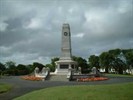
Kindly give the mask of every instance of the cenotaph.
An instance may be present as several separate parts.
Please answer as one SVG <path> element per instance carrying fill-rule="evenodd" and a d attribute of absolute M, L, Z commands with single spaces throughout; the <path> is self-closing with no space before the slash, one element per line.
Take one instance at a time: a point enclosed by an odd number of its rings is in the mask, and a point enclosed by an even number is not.
<path fill-rule="evenodd" d="M 56 67 L 55 74 L 61 75 L 65 75 L 68 74 L 68 69 L 71 69 L 69 68 L 74 69 L 75 69 L 76 66 L 74 65 L 78 64 L 76 62 L 72 60 L 72 54 L 71 50 L 72 52 L 71 43 L 71 35 L 70 28 L 69 24 L 65 23 L 64 25 L 63 23 L 62 32 L 62 38 L 61 51 L 61 55 L 59 61 L 54 62 L 56 63 Z"/>

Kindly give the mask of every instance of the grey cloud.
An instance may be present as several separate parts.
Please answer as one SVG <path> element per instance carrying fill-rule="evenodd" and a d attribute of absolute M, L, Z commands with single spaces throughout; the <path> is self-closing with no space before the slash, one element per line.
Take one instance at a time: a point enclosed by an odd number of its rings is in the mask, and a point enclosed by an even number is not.
<path fill-rule="evenodd" d="M 132 8 L 133 4 L 133 0 L 88 0 L 55 0 L 54 2 L 51 0 L 36 0 L 38 1 L 32 0 L 12 0 L 14 1 L 6 0 L 0 0 L 1 4 L 0 5 L 2 7 L 0 17 L 0 22 L 7 24 L 6 28 L 0 33 L 0 61 L 13 60 L 19 63 L 31 63 L 35 61 L 42 62 L 40 63 L 45 63 L 49 62 L 52 57 L 60 56 L 61 39 L 61 35 L 62 25 L 65 22 L 69 23 L 71 28 L 72 40 L 72 49 L 73 55 L 80 56 L 86 58 L 90 56 L 88 55 L 95 54 L 99 54 L 104 51 L 111 49 L 118 48 L 133 48 L 132 44 L 133 36 L 133 25 L 132 21 L 133 17 L 133 12 Z"/>

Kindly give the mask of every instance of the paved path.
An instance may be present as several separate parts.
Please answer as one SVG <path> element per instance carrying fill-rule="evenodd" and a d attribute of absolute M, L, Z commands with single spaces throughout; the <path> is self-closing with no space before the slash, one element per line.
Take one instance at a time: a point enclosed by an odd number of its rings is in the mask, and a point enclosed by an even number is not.
<path fill-rule="evenodd" d="M 63 82 L 59 81 L 30 81 L 21 79 L 19 76 L 7 76 L 9 77 L 5 77 L 1 79 L 0 78 L 0 83 L 8 83 L 13 85 L 13 89 L 10 91 L 6 93 L 0 94 L 0 100 L 12 100 L 12 99 L 25 94 L 34 90 L 36 90 L 44 88 L 52 87 L 57 86 L 72 85 L 94 85 L 109 84 L 120 83 L 133 82 L 133 77 L 110 77 L 110 79 L 105 81 L 101 81 L 89 82 L 65 82 L 61 81 Z"/>

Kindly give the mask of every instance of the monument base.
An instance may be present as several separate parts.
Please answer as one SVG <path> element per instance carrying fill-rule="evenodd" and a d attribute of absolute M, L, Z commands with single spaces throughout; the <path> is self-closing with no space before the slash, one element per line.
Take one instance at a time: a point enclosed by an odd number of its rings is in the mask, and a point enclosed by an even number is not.
<path fill-rule="evenodd" d="M 71 60 L 60 60 L 56 62 L 56 65 L 57 67 L 55 71 L 55 74 L 62 75 L 67 75 L 68 74 L 68 70 L 69 68 L 76 69 L 76 65 L 77 63 L 75 61 Z"/>

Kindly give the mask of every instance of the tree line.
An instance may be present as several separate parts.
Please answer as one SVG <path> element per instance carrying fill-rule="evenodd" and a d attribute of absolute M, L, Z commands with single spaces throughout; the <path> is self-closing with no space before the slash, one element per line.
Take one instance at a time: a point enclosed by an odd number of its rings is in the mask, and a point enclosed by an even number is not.
<path fill-rule="evenodd" d="M 112 49 L 114 50 L 105 51 L 107 52 L 102 52 L 99 56 L 95 55 L 91 55 L 87 60 L 81 57 L 79 57 L 73 56 L 72 59 L 77 62 L 77 68 L 80 67 L 81 67 L 82 71 L 82 73 L 88 73 L 90 72 L 92 67 L 96 67 L 98 69 L 105 69 L 105 72 L 108 73 L 109 73 L 111 69 L 113 69 L 115 73 L 122 74 L 128 70 L 129 70 L 133 69 L 133 49 Z M 22 64 L 20 64 L 16 65 L 16 63 L 12 61 L 8 61 L 3 64 L 4 63 L 0 62 L 0 74 L 5 75 L 21 75 L 32 74 L 34 71 L 35 67 L 39 67 L 40 71 L 43 67 L 49 67 L 52 72 L 54 72 L 56 67 L 55 62 L 56 61 L 57 61 L 60 59 L 57 57 L 51 59 L 51 63 L 49 64 L 44 65 L 38 62 L 33 62 L 33 64 L 26 65 Z"/>
<path fill-rule="evenodd" d="M 106 69 L 105 70 L 106 74 L 107 73 L 112 69 L 114 69 L 114 72 L 119 74 L 123 74 L 127 70 L 131 71 L 129 70 L 133 69 L 133 49 L 113 49 L 115 50 L 110 50 L 106 52 L 101 53 L 99 56 L 91 55 L 89 58 L 89 65 L 92 66 L 96 66 L 98 70 L 100 68 Z"/>

